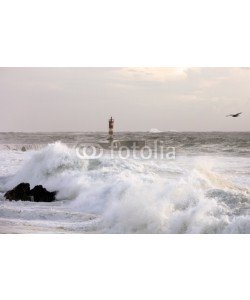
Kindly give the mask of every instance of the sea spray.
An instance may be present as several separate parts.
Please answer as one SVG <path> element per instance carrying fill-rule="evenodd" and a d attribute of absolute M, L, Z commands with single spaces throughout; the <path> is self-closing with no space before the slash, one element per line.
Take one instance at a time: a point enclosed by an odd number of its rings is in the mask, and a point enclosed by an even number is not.
<path fill-rule="evenodd" d="M 159 160 L 141 160 L 104 157 L 94 160 L 83 160 L 78 158 L 73 148 L 58 142 L 50 145 L 40 150 L 20 154 L 25 159 L 16 173 L 0 182 L 2 189 L 7 190 L 21 182 L 29 182 L 32 186 L 41 184 L 50 190 L 58 190 L 57 202 L 51 206 L 47 204 L 38 206 L 30 203 L 24 205 L 18 202 L 13 205 L 1 200 L 0 217 L 6 218 L 0 222 L 18 222 L 26 227 L 32 219 L 32 226 L 46 227 L 59 228 L 63 231 L 81 232 L 92 231 L 107 233 L 250 233 L 249 222 L 249 207 L 250 203 L 249 192 L 243 180 L 238 184 L 238 179 L 223 171 L 227 168 L 236 167 L 231 160 L 213 157 L 187 157 L 179 156 L 175 161 Z"/>

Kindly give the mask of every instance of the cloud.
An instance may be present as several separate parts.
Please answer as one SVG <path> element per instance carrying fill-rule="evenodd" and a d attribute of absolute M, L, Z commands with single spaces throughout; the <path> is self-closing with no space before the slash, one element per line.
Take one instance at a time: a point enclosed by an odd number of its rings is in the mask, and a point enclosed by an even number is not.
<path fill-rule="evenodd" d="M 1 106 L 0 115 L 0 131 L 89 131 L 102 131 L 106 126 L 106 119 L 111 113 L 119 121 L 118 130 L 146 130 L 150 128 L 185 130 L 250 130 L 249 116 L 250 112 L 250 73 L 249 68 L 0 68 L 0 102 Z M 224 115 L 244 110 L 242 117 L 236 120 L 228 120 Z"/>
<path fill-rule="evenodd" d="M 163 82 L 184 80 L 188 77 L 187 76 L 186 68 L 148 68 L 144 67 L 146 68 L 123 68 L 119 71 L 120 75 L 127 79 L 142 81 Z"/>

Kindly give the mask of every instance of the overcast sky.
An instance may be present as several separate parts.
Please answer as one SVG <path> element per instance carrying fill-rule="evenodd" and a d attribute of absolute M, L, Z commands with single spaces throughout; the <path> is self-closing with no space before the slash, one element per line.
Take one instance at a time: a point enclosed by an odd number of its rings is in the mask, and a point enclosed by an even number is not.
<path fill-rule="evenodd" d="M 165 131 L 169 130 L 184 131 L 250 131 L 250 68 L 244 68 L 106 68 L 0 68 L 0 131 L 107 131 L 107 120 L 112 115 L 115 119 L 115 131 L 147 131 L 153 128 Z M 224 117 L 226 114 L 244 112 L 243 116 L 236 119 Z"/>

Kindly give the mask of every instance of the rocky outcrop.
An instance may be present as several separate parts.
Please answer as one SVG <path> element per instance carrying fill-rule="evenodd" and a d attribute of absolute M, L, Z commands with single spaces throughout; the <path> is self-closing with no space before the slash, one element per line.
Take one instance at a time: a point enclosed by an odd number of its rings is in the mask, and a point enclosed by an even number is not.
<path fill-rule="evenodd" d="M 50 192 L 45 189 L 42 185 L 37 185 L 39 186 L 35 186 L 30 192 L 30 194 L 33 198 L 35 202 L 51 202 L 55 200 L 56 192 Z"/>
<path fill-rule="evenodd" d="M 18 185 L 13 189 L 9 191 L 4 195 L 7 200 L 13 201 L 17 201 L 19 200 L 24 201 L 45 202 L 50 202 L 54 201 L 56 196 L 56 192 L 50 192 L 48 191 L 41 185 L 36 186 L 32 189 L 30 189 L 30 184 L 28 183 L 21 183 Z"/>
<path fill-rule="evenodd" d="M 15 200 L 30 201 L 31 201 L 30 190 L 30 184 L 28 183 L 22 183 L 18 185 L 13 189 L 9 191 L 4 195 L 6 199 L 11 201 Z"/>

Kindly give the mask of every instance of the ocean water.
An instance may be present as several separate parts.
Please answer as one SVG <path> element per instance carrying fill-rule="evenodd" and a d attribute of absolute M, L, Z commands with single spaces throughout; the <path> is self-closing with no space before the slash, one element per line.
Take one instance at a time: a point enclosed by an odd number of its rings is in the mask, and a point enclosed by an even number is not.
<path fill-rule="evenodd" d="M 77 155 L 76 145 L 80 143 L 89 143 L 93 144 L 106 139 L 106 133 L 88 133 L 0 133 L 0 233 L 153 233 L 162 234 L 167 233 L 190 234 L 250 233 L 250 133 L 185 133 L 171 132 L 131 133 L 116 133 L 117 140 L 144 140 L 151 146 L 157 141 L 161 141 L 166 153 L 169 146 L 175 148 L 175 158 L 152 157 L 148 159 L 130 157 L 124 160 L 116 154 L 112 158 L 107 151 L 101 157 L 93 159 L 83 159 Z M 39 203 L 18 201 L 9 202 L 4 199 L 4 193 L 21 182 L 29 182 L 31 187 L 41 184 L 50 191 L 57 191 L 57 200 L 52 203 Z"/>

